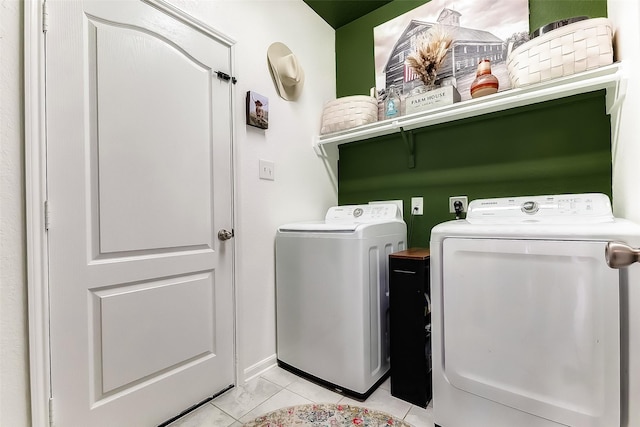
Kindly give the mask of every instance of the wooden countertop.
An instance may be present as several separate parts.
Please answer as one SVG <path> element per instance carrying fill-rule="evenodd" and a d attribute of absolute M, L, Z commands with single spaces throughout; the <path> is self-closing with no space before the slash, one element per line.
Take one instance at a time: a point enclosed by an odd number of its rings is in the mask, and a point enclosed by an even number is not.
<path fill-rule="evenodd" d="M 403 251 L 396 252 L 389 255 L 389 256 L 394 258 L 411 259 L 418 259 L 423 260 L 430 257 L 430 250 L 425 248 L 410 248 Z"/>

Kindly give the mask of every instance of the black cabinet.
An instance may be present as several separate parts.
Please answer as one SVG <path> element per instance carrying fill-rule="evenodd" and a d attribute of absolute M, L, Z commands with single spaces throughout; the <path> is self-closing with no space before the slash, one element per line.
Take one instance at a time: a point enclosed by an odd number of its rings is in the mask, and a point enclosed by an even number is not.
<path fill-rule="evenodd" d="M 428 249 L 416 248 L 394 253 L 389 255 L 389 279 L 390 299 L 389 303 L 391 383 L 391 392 L 393 396 L 422 407 L 426 407 L 432 396 L 431 355 L 430 271 L 430 253 Z"/>

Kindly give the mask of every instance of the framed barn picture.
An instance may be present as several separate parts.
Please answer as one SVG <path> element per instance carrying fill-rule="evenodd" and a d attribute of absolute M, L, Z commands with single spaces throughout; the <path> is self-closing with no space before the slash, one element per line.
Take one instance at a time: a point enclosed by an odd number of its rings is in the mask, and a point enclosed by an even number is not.
<path fill-rule="evenodd" d="M 248 91 L 246 97 L 246 124 L 252 126 L 263 129 L 268 129 L 269 111 L 269 107 L 268 98 L 253 91 Z"/>
<path fill-rule="evenodd" d="M 455 2 L 448 0 L 432 0 L 427 3 L 374 28 L 374 41 L 376 86 L 379 97 L 384 97 L 391 86 L 398 92 L 406 96 L 415 88 L 422 83 L 418 75 L 406 63 L 406 57 L 415 52 L 418 41 L 432 29 L 442 30 L 451 36 L 452 42 L 438 72 L 436 85 L 452 85 L 456 87 L 463 100 L 471 98 L 469 89 L 475 77 L 479 62 L 486 59 L 490 61 L 492 74 L 499 78 L 499 91 L 510 89 L 511 85 L 506 66 L 507 55 L 515 48 L 529 39 L 529 9 L 528 0 L 459 0 Z"/>

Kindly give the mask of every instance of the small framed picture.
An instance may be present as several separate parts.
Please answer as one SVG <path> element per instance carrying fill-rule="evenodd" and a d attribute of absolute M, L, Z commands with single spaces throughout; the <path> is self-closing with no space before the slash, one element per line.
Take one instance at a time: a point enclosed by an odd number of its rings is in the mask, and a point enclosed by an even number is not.
<path fill-rule="evenodd" d="M 268 129 L 269 107 L 268 98 L 253 91 L 248 91 L 246 97 L 246 124 L 263 129 Z"/>

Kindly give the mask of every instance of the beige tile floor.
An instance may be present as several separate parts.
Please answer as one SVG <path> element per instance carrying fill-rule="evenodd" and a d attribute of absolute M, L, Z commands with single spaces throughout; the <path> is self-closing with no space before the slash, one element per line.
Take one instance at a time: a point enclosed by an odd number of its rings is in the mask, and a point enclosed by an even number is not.
<path fill-rule="evenodd" d="M 364 402 L 357 401 L 310 382 L 278 367 L 275 367 L 248 382 L 234 388 L 173 423 L 168 427 L 238 427 L 258 416 L 277 409 L 295 405 L 313 403 L 341 403 L 361 406 L 388 413 L 416 427 L 433 427 L 431 404 L 425 409 L 396 398 L 390 395 L 390 383 L 388 379 Z"/>

